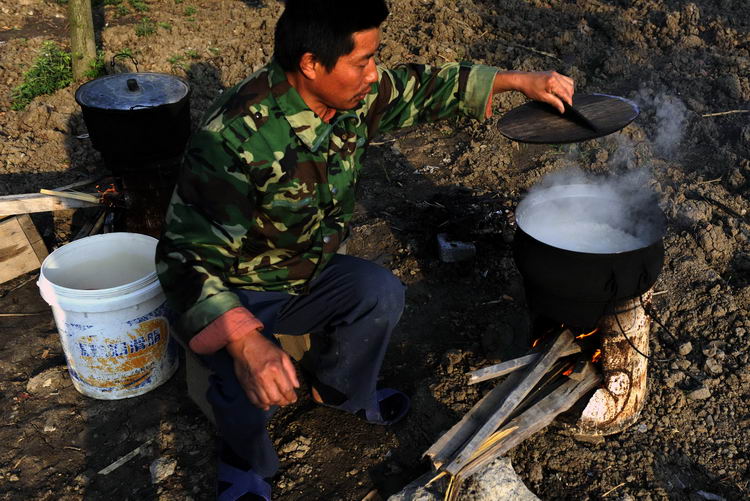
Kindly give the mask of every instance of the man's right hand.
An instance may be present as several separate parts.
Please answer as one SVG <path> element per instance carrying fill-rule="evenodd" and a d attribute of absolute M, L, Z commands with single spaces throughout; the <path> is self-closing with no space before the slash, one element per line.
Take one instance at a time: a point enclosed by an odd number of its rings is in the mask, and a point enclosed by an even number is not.
<path fill-rule="evenodd" d="M 265 411 L 274 405 L 284 406 L 296 402 L 297 398 L 295 391 L 299 384 L 295 369 L 289 356 L 281 349 L 262 335 L 260 331 L 254 330 L 249 334 L 229 343 L 226 348 L 234 361 L 234 370 L 239 381 L 251 403 Z"/>

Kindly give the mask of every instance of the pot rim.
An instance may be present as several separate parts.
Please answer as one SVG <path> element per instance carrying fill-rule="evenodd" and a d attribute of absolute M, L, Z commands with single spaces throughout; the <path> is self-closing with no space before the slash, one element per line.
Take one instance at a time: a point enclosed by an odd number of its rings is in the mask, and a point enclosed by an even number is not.
<path fill-rule="evenodd" d="M 173 74 L 157 72 L 128 72 L 104 76 L 91 80 L 80 85 L 75 91 L 74 98 L 78 105 L 83 109 L 93 110 L 116 113 L 130 113 L 148 110 L 158 109 L 165 106 L 179 105 L 190 99 L 192 92 L 192 87 L 186 79 Z M 167 78 L 171 80 L 177 81 L 184 86 L 184 94 L 177 99 L 170 100 L 149 106 L 145 105 L 136 105 L 128 109 L 98 106 L 90 103 L 82 102 L 82 94 L 88 90 L 92 85 L 99 85 L 108 80 L 121 80 L 126 81 L 130 78 L 144 77 L 155 76 L 162 78 Z"/>
<path fill-rule="evenodd" d="M 592 252 L 572 250 L 554 246 L 548 243 L 541 241 L 522 229 L 520 226 L 517 226 L 517 231 L 523 233 L 524 236 L 532 240 L 537 244 L 556 252 L 568 254 L 572 256 L 581 257 L 588 259 L 598 259 L 607 260 L 613 257 L 624 258 L 632 254 L 641 253 L 649 249 L 663 246 L 663 239 L 661 238 L 655 240 L 647 245 L 634 249 L 612 252 Z"/>
<path fill-rule="evenodd" d="M 623 256 L 633 253 L 637 253 L 654 246 L 663 244 L 663 238 L 666 232 L 666 218 L 663 212 L 654 199 L 649 209 L 653 210 L 655 218 L 653 222 L 653 235 L 646 244 L 634 249 L 629 249 L 618 251 L 599 252 L 581 251 L 554 246 L 535 237 L 524 228 L 525 224 L 524 220 L 526 216 L 532 212 L 535 206 L 548 201 L 569 198 L 598 198 L 612 202 L 612 198 L 601 185 L 580 183 L 561 185 L 531 191 L 516 207 L 514 217 L 518 231 L 523 232 L 526 236 L 539 244 L 554 250 L 577 255 L 594 257 L 595 256 Z"/>

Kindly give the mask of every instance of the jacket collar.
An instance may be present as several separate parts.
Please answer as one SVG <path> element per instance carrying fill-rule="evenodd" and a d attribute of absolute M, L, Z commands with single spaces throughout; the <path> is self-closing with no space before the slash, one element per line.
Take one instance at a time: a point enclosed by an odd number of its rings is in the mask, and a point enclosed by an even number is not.
<path fill-rule="evenodd" d="M 300 141 L 315 153 L 330 135 L 334 125 L 343 119 L 350 118 L 359 118 L 355 111 L 337 112 L 329 123 L 324 122 L 316 113 L 311 110 L 294 87 L 287 81 L 285 72 L 276 61 L 272 60 L 269 66 L 269 85 L 279 107 Z"/>

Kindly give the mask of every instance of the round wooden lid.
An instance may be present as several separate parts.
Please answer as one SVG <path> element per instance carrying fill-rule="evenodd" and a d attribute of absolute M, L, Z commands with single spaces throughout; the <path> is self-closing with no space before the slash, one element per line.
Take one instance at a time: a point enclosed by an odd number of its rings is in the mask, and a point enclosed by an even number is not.
<path fill-rule="evenodd" d="M 640 108 L 633 102 L 621 97 L 599 94 L 575 94 L 572 108 L 566 105 L 566 112 L 562 115 L 549 104 L 533 101 L 515 108 L 504 115 L 498 122 L 498 129 L 505 136 L 512 140 L 527 143 L 552 144 L 573 143 L 604 136 L 624 128 L 638 116 Z"/>

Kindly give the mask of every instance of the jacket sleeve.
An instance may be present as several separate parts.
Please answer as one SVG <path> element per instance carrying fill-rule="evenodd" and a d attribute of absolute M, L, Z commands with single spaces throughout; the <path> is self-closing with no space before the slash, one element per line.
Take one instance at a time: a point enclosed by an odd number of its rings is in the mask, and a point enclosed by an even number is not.
<path fill-rule="evenodd" d="M 239 251 L 245 239 L 254 204 L 254 195 L 240 156 L 219 133 L 202 128 L 192 137 L 184 157 L 181 173 L 167 212 L 165 229 L 156 252 L 157 272 L 169 305 L 179 316 L 178 333 L 186 345 L 198 331 L 226 312 L 241 305 L 239 298 L 228 288 L 228 280 L 237 268 Z"/>
<path fill-rule="evenodd" d="M 376 131 L 385 132 L 396 129 L 431 122 L 460 114 L 481 120 L 485 118 L 486 105 L 490 98 L 493 82 L 498 69 L 493 67 L 466 63 L 451 63 L 439 67 L 414 64 L 401 65 L 391 70 L 378 68 L 379 78 L 376 96 L 369 109 L 366 117 L 371 135 Z"/>

